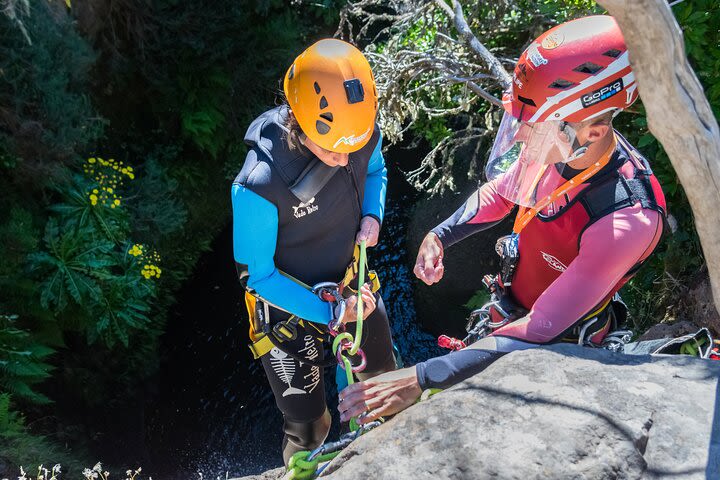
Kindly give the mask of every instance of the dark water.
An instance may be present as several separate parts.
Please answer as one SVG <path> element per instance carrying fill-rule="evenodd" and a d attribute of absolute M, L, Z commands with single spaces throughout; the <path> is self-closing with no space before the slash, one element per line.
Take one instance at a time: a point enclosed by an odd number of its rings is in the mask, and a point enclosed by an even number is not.
<path fill-rule="evenodd" d="M 148 405 L 146 439 L 152 461 L 149 469 L 155 478 L 198 478 L 201 471 L 204 478 L 221 478 L 253 474 L 281 465 L 280 446 L 282 421 L 260 363 L 253 360 L 247 347 L 247 317 L 233 263 L 231 230 L 228 226 L 199 264 L 191 282 L 179 293 L 178 302 L 169 320 L 162 347 L 162 367 L 155 384 L 160 393 Z M 378 271 L 395 342 L 406 364 L 412 364 L 440 353 L 432 336 L 421 331 L 416 324 L 413 300 L 413 277 L 409 267 L 411 261 L 405 250 L 405 233 L 409 212 L 414 202 L 414 193 L 395 164 L 391 164 L 386 215 L 380 244 L 369 252 L 371 267 Z M 326 392 L 331 411 L 335 410 L 337 394 L 335 389 L 333 369 L 326 369 Z M 329 439 L 337 437 L 336 418 Z"/>

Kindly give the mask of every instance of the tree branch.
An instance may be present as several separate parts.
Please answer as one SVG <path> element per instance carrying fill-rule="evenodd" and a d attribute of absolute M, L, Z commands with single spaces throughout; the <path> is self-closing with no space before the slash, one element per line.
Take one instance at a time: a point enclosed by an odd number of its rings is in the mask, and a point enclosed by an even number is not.
<path fill-rule="evenodd" d="M 475 36 L 469 26 L 466 20 L 463 12 L 461 3 L 457 0 L 452 0 L 454 7 L 454 12 L 444 0 L 436 0 L 436 4 L 441 8 L 452 18 L 457 29 L 474 52 L 481 57 L 495 77 L 502 85 L 506 89 L 511 85 L 512 79 L 500 62 Z"/>
<path fill-rule="evenodd" d="M 475 83 L 470 79 L 462 78 L 454 76 L 446 76 L 446 78 L 454 83 L 462 83 L 466 85 L 469 89 L 479 96 L 491 103 L 499 107 L 502 107 L 502 101 L 488 92 L 483 89 Z"/>

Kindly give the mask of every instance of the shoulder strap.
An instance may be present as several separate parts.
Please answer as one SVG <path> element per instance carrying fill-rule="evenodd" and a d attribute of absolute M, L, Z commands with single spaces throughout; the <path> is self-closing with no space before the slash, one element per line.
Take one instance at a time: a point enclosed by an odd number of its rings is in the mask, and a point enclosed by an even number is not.
<path fill-rule="evenodd" d="M 300 174 L 288 187 L 294 196 L 304 203 L 309 202 L 328 182 L 335 174 L 339 168 L 329 166 L 318 159 L 314 157 Z"/>

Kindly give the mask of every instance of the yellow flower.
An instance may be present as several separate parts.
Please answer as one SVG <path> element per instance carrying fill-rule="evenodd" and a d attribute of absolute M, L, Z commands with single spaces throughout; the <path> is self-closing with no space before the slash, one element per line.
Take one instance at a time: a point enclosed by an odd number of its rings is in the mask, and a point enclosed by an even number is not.
<path fill-rule="evenodd" d="M 121 202 L 120 201 L 120 200 L 115 199 L 113 203 L 114 206 L 119 206 Z"/>
<path fill-rule="evenodd" d="M 88 161 L 88 163 L 92 164 L 96 163 L 96 158 L 89 158 Z"/>
<path fill-rule="evenodd" d="M 98 189 L 93 189 L 93 194 L 98 194 Z"/>
<path fill-rule="evenodd" d="M 133 173 L 129 173 L 128 176 L 131 180 L 135 178 L 135 175 Z"/>
<path fill-rule="evenodd" d="M 113 193 L 113 189 L 109 187 L 108 187 L 104 189 L 106 190 L 105 191 L 109 193 Z"/>

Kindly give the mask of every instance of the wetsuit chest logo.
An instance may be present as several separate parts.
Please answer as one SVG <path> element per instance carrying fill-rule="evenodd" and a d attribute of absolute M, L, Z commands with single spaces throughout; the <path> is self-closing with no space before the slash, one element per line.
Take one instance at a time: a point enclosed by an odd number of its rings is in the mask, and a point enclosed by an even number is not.
<path fill-rule="evenodd" d="M 293 212 L 294 217 L 299 219 L 315 212 L 319 210 L 319 206 L 315 204 L 315 196 L 307 202 L 302 202 L 296 206 L 292 206 Z"/>
<path fill-rule="evenodd" d="M 543 258 L 548 264 L 551 268 L 560 272 L 564 272 L 567 268 L 562 262 L 555 257 L 551 255 L 544 252 L 541 252 Z"/>

